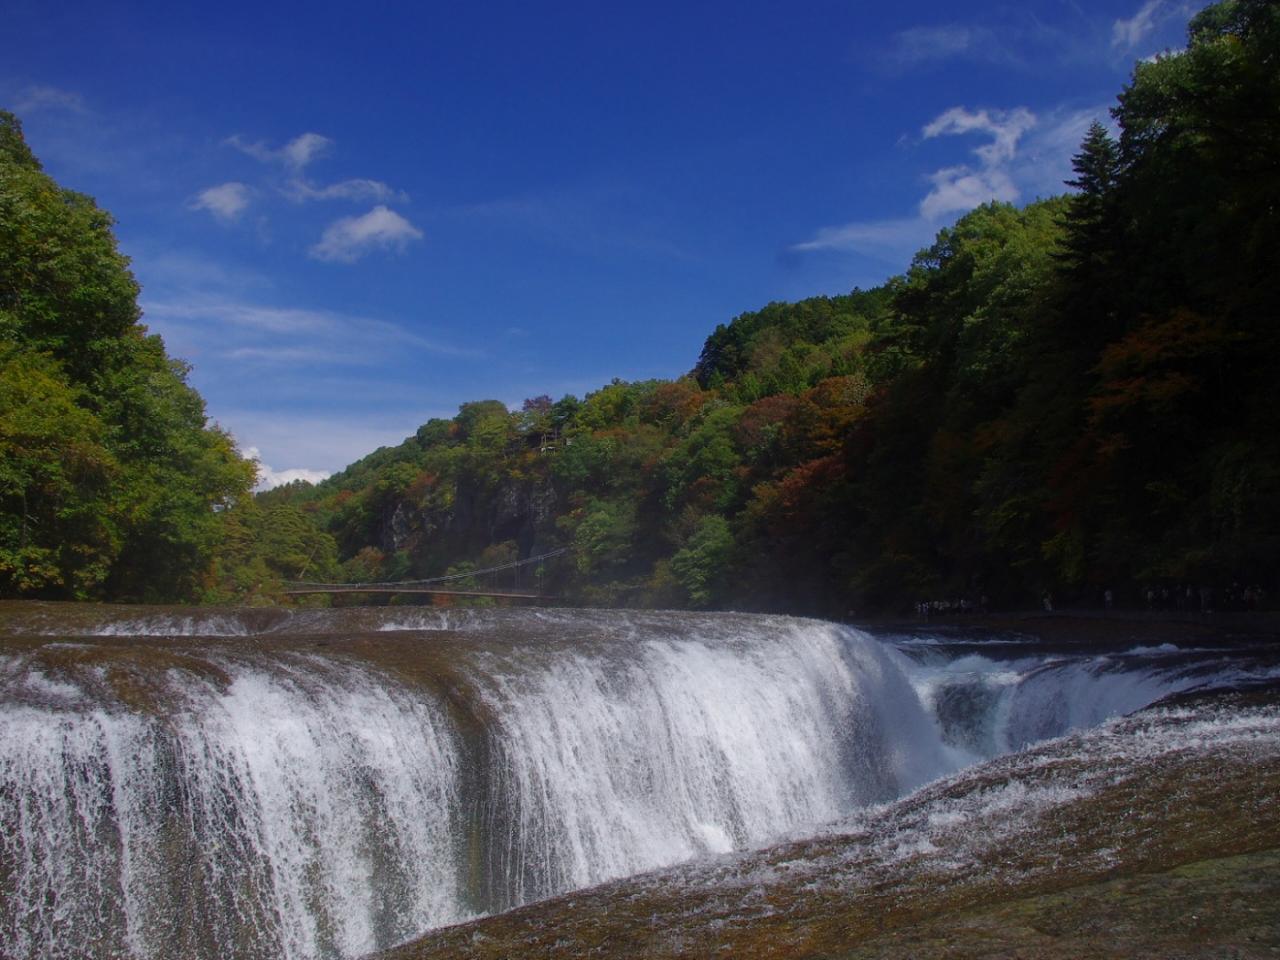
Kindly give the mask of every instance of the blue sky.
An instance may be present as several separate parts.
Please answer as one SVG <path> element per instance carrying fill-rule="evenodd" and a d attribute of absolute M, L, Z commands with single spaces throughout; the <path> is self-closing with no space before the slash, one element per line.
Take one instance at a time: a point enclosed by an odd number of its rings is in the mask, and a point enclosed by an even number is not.
<path fill-rule="evenodd" d="M 18 114 L 45 169 L 65 185 L 92 195 L 117 218 L 119 240 L 142 286 L 145 322 L 188 362 L 211 416 L 261 459 L 265 481 L 335 470 L 469 400 L 587 393 L 611 380 L 677 376 L 690 369 L 713 326 L 767 303 L 876 285 L 902 270 L 939 227 L 991 197 L 1021 203 L 1058 192 L 1086 126 L 1106 115 L 1137 59 L 1179 46 L 1198 0 L 1028 0 L 1022 3 L 737 3 L 217 4 L 9 1 L 0 103 Z"/>

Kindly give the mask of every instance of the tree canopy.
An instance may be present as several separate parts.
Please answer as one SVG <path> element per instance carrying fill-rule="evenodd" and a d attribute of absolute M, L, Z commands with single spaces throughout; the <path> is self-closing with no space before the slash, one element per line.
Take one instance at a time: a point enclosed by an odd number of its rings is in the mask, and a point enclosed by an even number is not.
<path fill-rule="evenodd" d="M 254 478 L 254 466 L 239 457 L 228 434 L 206 423 L 203 401 L 186 383 L 186 367 L 166 355 L 162 342 L 139 323 L 138 287 L 114 241 L 111 218 L 88 197 L 63 188 L 46 175 L 25 142 L 19 122 L 12 114 L 0 111 L 0 454 L 0 593 L 35 596 L 170 599 L 197 597 L 223 529 L 218 512 L 246 496 Z"/>
<path fill-rule="evenodd" d="M 1070 195 L 1024 206 L 986 203 L 941 232 L 903 274 L 872 290 L 767 306 L 714 328 L 689 376 L 673 382 L 610 383 L 582 400 L 537 398 L 515 413 L 491 402 L 465 405 L 453 421 L 432 421 L 398 449 L 381 451 L 328 482 L 292 496 L 336 537 L 346 564 L 402 571 L 424 576 L 504 542 L 521 554 L 567 544 L 575 555 L 557 588 L 583 601 L 845 612 L 851 608 L 896 608 L 925 597 L 988 596 L 993 602 L 1026 603 L 1046 590 L 1092 600 L 1106 587 L 1133 593 L 1152 583 L 1277 583 L 1280 485 L 1276 272 L 1280 130 L 1277 7 L 1261 0 L 1231 0 L 1206 8 L 1191 22 L 1187 50 L 1137 65 L 1113 112 L 1114 128 L 1095 122 L 1074 159 Z"/>
<path fill-rule="evenodd" d="M 672 381 L 612 382 L 582 398 L 533 397 L 514 411 L 495 399 L 470 403 L 317 485 L 297 484 L 245 499 L 250 472 L 222 432 L 209 428 L 182 371 L 138 323 L 135 285 L 110 236 L 110 220 L 86 198 L 60 189 L 40 170 L 12 116 L 0 121 L 0 498 L 0 589 L 10 593 L 271 599 L 285 578 L 384 580 L 441 575 L 569 547 L 568 562 L 542 571 L 545 586 L 570 602 L 759 609 L 839 615 L 945 597 L 1024 605 L 1046 592 L 1095 601 L 1105 588 L 1132 597 L 1155 584 L 1258 585 L 1280 595 L 1280 285 L 1280 7 L 1268 0 L 1224 0 L 1192 19 L 1186 50 L 1137 64 L 1112 113 L 1113 125 L 1093 124 L 1074 159 L 1070 194 L 1022 206 L 986 203 L 941 231 L 902 274 L 873 289 L 765 306 L 714 328 L 689 374 Z"/>

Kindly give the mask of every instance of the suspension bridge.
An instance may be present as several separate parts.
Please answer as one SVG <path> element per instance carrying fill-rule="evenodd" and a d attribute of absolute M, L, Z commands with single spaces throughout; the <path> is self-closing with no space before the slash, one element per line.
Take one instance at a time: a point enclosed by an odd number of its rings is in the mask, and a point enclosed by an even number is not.
<path fill-rule="evenodd" d="M 536 600 L 555 599 L 542 590 L 543 564 L 570 551 L 565 547 L 520 560 L 515 560 L 481 569 L 465 571 L 427 579 L 360 583 L 325 583 L 301 581 L 287 581 L 283 592 L 288 595 L 329 594 L 413 594 L 458 597 L 481 597 Z M 522 585 L 522 569 L 534 566 L 533 582 L 529 584 L 527 574 Z M 488 585 L 479 584 L 480 578 L 488 578 Z"/>

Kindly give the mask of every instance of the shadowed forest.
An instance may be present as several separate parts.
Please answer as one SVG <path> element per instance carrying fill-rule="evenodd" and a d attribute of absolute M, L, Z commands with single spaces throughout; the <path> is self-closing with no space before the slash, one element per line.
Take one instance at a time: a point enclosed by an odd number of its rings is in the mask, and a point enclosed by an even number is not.
<path fill-rule="evenodd" d="M 515 411 L 492 399 L 464 404 L 452 420 L 431 420 L 397 447 L 379 449 L 328 480 L 252 494 L 253 466 L 207 418 L 179 363 L 141 326 L 136 284 L 114 242 L 110 216 L 44 174 L 11 114 L 0 114 L 0 594 L 26 597 L 268 602 L 280 599 L 283 580 L 385 581 L 455 573 L 568 547 L 568 561 L 547 569 L 548 586 L 567 601 L 597 605 L 728 608 L 826 614 L 896 610 L 939 596 L 1024 606 L 1044 595 L 1095 603 L 1107 589 L 1136 604 L 1149 588 L 1203 586 L 1227 596 L 1242 584 L 1256 605 L 1275 606 L 1280 575 L 1280 8 L 1266 0 L 1226 0 L 1192 19 L 1186 49 L 1137 65 L 1106 126 L 1095 124 L 1077 152 L 1069 194 L 1018 207 L 987 203 L 940 232 L 900 275 L 873 289 L 767 306 L 714 328 L 688 374 L 674 381 L 613 382 L 582 398 L 533 397 Z"/>

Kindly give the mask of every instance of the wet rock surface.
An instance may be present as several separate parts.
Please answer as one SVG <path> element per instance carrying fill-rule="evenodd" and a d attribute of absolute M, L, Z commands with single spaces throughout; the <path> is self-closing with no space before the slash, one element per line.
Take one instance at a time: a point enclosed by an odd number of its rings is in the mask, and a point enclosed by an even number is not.
<path fill-rule="evenodd" d="M 433 933 L 386 956 L 621 957 L 1069 956 L 1064 943 L 1116 957 L 1162 943 L 1171 957 L 1210 943 L 1248 953 L 1274 944 L 1271 899 L 1252 912 L 1253 891 L 1265 891 L 1277 842 L 1280 718 L 1268 686 L 1280 672 L 1274 646 L 1254 640 L 1115 636 L 1105 643 L 998 632 L 865 634 L 829 623 L 791 618 L 663 612 L 380 608 L 286 611 L 0 603 L 0 956 L 62 958 L 353 958 L 486 912 L 509 911 Z M 1143 895 L 1163 876 L 1164 901 Z M 1102 723 L 1158 700 L 1158 709 Z M 1181 908 L 1204 922 L 1169 922 Z M 1205 919 L 1198 903 L 1225 903 Z"/>
<path fill-rule="evenodd" d="M 647 957 L 865 958 L 1274 957 L 1280 950 L 1280 714 L 1274 692 L 1204 698 L 1158 709 L 980 766 L 831 828 L 828 835 L 706 864 L 635 878 L 435 933 L 378 957 L 382 960 L 459 957 Z"/>

